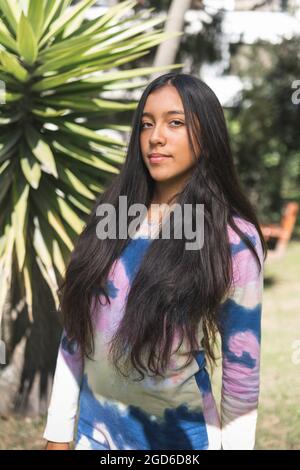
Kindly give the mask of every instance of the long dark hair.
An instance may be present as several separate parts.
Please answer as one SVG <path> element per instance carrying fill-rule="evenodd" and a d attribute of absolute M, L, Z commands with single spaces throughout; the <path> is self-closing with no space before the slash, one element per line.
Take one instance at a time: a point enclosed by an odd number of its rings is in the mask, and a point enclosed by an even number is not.
<path fill-rule="evenodd" d="M 216 361 L 213 347 L 219 327 L 218 307 L 229 291 L 232 280 L 232 261 L 227 229 L 228 223 L 251 250 L 259 263 L 259 258 L 250 240 L 235 223 L 233 216 L 238 215 L 255 225 L 261 241 L 265 260 L 267 250 L 255 212 L 240 186 L 234 166 L 223 110 L 213 91 L 200 79 L 188 74 L 172 72 L 158 77 L 147 86 L 141 97 L 134 115 L 126 160 L 120 172 L 106 191 L 100 195 L 73 250 L 64 281 L 59 290 L 64 326 L 68 336 L 77 342 L 83 356 L 91 359 L 94 351 L 94 335 L 91 308 L 95 287 L 104 294 L 106 301 L 110 302 L 106 287 L 107 276 L 114 261 L 120 256 L 130 239 L 99 239 L 96 235 L 96 226 L 99 221 L 96 212 L 98 204 L 109 203 L 115 207 L 118 222 L 119 196 L 127 196 L 127 205 L 141 203 L 149 208 L 154 192 L 154 183 L 143 161 L 140 146 L 140 131 L 143 109 L 149 94 L 160 87 L 171 85 L 177 89 L 183 103 L 190 145 L 195 155 L 194 136 L 201 150 L 191 177 L 176 198 L 176 203 L 182 206 L 186 204 L 204 204 L 204 246 L 199 250 L 185 250 L 186 239 L 172 239 L 155 238 L 150 244 L 132 283 L 127 299 L 125 311 L 110 346 L 110 356 L 115 367 L 125 376 L 125 365 L 137 370 L 144 379 L 144 372 L 162 375 L 169 363 L 174 337 L 179 333 L 181 347 L 183 339 L 187 341 L 189 354 L 185 366 L 189 365 L 193 359 L 192 352 L 199 349 L 198 329 L 200 324 L 204 334 L 202 345 L 210 360 Z"/>

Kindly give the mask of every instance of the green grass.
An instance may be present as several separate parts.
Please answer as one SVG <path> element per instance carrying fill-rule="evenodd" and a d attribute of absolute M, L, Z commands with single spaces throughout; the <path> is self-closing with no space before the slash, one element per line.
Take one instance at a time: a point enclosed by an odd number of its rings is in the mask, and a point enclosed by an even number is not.
<path fill-rule="evenodd" d="M 278 449 L 300 449 L 300 364 L 294 364 L 292 360 L 293 344 L 296 340 L 300 340 L 300 241 L 294 241 L 289 244 L 287 252 L 282 259 L 278 260 L 267 261 L 265 265 L 265 276 L 262 317 L 261 370 L 260 395 L 255 449 L 273 450 Z M 219 404 L 220 398 L 221 370 L 219 366 L 213 377 L 213 388 L 216 399 Z"/>
<path fill-rule="evenodd" d="M 0 417 L 0 450 L 39 450 L 44 448 L 45 442 L 42 437 L 43 430 L 45 423 L 45 418 L 35 418 L 25 417 L 10 416 L 6 417 Z"/>
<path fill-rule="evenodd" d="M 257 449 L 300 449 L 300 364 L 294 363 L 292 359 L 294 342 L 300 339 L 300 243 L 295 241 L 289 244 L 287 254 L 280 260 L 267 262 L 265 270 L 265 286 L 263 303 L 262 334 L 261 392 L 257 433 Z"/>

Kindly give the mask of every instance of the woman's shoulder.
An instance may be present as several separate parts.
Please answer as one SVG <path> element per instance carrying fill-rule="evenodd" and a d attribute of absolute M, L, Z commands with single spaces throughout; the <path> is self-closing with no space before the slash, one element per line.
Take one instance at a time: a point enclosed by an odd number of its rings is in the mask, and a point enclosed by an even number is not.
<path fill-rule="evenodd" d="M 262 257 L 262 245 L 259 233 L 255 225 L 243 217 L 238 215 L 234 215 L 233 218 L 234 223 L 243 234 L 251 243 L 255 249 L 260 258 Z M 228 224 L 228 235 L 233 255 L 234 254 L 245 250 L 250 251 L 249 247 L 239 234 L 236 232 L 232 226 Z"/>

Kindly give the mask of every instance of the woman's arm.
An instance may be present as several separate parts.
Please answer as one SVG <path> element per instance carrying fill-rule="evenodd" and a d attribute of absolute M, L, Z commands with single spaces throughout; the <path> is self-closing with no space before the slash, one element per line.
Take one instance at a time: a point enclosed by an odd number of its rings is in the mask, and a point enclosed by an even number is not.
<path fill-rule="evenodd" d="M 69 449 L 69 443 L 73 440 L 75 421 L 77 412 L 79 395 L 83 371 L 83 363 L 79 348 L 74 341 L 69 341 L 64 330 L 62 335 L 58 352 L 56 367 L 53 383 L 51 398 L 48 413 L 46 426 L 43 436 L 48 442 L 46 446 L 47 451 L 60 448 Z"/>
<path fill-rule="evenodd" d="M 68 443 L 60 443 L 47 441 L 47 443 L 45 447 L 45 450 L 70 450 L 70 444 Z"/>
<path fill-rule="evenodd" d="M 259 393 L 260 365 L 261 316 L 262 304 L 263 282 L 263 256 L 261 244 L 257 231 L 253 225 L 246 224 L 247 233 L 254 245 L 260 259 L 262 267 L 260 272 L 256 258 L 244 242 L 231 232 L 233 243 L 231 245 L 233 260 L 234 293 L 224 303 L 221 308 L 222 368 L 222 390 L 221 409 L 222 431 L 222 449 L 253 449 L 255 444 L 255 438 Z M 244 231 L 245 227 L 240 226 Z"/>

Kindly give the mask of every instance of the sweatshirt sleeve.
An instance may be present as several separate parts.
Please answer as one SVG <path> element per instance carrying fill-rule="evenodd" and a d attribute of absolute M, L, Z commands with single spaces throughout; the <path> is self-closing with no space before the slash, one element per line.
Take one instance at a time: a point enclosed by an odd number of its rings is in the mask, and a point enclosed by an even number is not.
<path fill-rule="evenodd" d="M 68 339 L 65 331 L 63 331 L 59 347 L 53 383 L 51 397 L 48 412 L 46 426 L 44 431 L 43 438 L 49 441 L 58 442 L 69 442 L 73 441 L 75 421 L 77 412 L 80 389 L 83 371 L 83 363 L 80 352 L 76 342 Z"/>
<path fill-rule="evenodd" d="M 261 270 L 254 255 L 242 239 L 230 228 L 229 234 L 233 265 L 233 292 L 221 307 L 222 372 L 221 414 L 222 436 L 222 446 L 223 450 L 232 449 L 254 449 L 259 394 L 260 366 L 261 319 L 263 284 L 263 255 L 261 243 L 257 230 L 253 225 L 247 222 L 238 225 L 255 247 L 262 266 Z"/>

